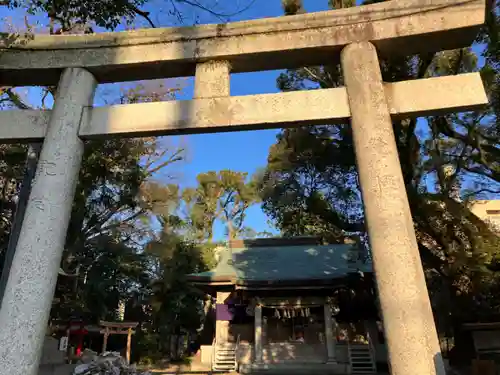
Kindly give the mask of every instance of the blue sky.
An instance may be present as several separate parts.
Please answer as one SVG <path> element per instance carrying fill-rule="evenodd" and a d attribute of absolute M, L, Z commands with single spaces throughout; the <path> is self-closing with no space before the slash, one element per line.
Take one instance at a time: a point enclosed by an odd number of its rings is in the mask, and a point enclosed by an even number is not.
<path fill-rule="evenodd" d="M 185 137 L 189 151 L 189 163 L 185 164 L 181 182 L 189 184 L 193 184 L 198 173 L 209 170 L 229 169 L 254 173 L 258 168 L 266 165 L 269 147 L 275 142 L 278 130 L 264 130 L 260 131 L 198 135 Z M 269 71 L 265 72 L 231 74 L 231 95 L 246 95 L 278 92 L 275 81 L 281 71 Z M 252 19 L 278 16 L 282 15 L 281 0 L 256 0 L 255 4 L 232 20 Z M 250 209 L 245 224 L 259 232 L 265 230 L 275 232 L 273 228 L 269 226 L 267 218 L 259 206 L 255 206 Z M 308 11 L 318 11 L 327 9 L 327 0 L 307 0 L 303 3 Z M 180 97 L 191 98 L 193 89 L 192 80 L 189 80 L 188 84 Z M 216 237 L 224 234 L 224 228 L 219 224 L 216 228 Z M 202 20 L 207 23 L 218 21 L 210 16 Z"/>
<path fill-rule="evenodd" d="M 269 147 L 274 143 L 278 130 L 264 130 L 260 131 L 245 132 L 172 137 L 168 142 L 185 145 L 187 149 L 187 160 L 174 168 L 174 176 L 181 186 L 191 186 L 195 184 L 197 174 L 211 170 L 229 169 L 251 173 L 266 165 Z M 241 0 L 209 0 L 202 3 L 211 5 L 212 9 L 226 13 L 245 8 L 247 4 L 253 4 L 246 10 L 231 17 L 231 21 L 245 20 L 278 16 L 282 15 L 281 0 Z M 277 92 L 276 79 L 280 71 L 235 74 L 231 75 L 231 95 L 245 95 Z M 142 8 L 149 11 L 154 22 L 161 26 L 180 26 L 180 22 L 168 13 L 168 1 L 160 0 L 152 0 Z M 268 219 L 257 205 L 250 209 L 245 224 L 257 231 L 275 231 L 268 224 Z M 220 19 L 208 13 L 182 6 L 181 10 L 185 18 L 183 25 L 192 24 L 196 18 L 196 23 L 219 23 Z M 4 18 L 3 27 L 4 31 L 8 22 L 20 28 L 24 27 L 24 10 L 7 11 L 4 7 L 0 7 L 0 18 Z M 190 99 L 193 94 L 193 78 L 179 80 L 183 89 L 176 98 L 180 99 Z M 327 9 L 328 0 L 304 0 L 307 11 L 318 11 Z M 41 30 L 47 24 L 47 20 L 40 17 L 29 17 L 30 24 L 38 24 Z M 31 89 L 25 95 L 34 103 L 39 102 L 39 90 Z M 108 87 L 100 87 L 96 99 L 96 105 L 105 105 L 99 93 L 114 88 Z M 215 236 L 221 238 L 224 232 L 223 226 L 219 223 L 216 227 Z M 137 27 L 148 27 L 146 21 L 138 20 Z"/>
<path fill-rule="evenodd" d="M 261 167 L 266 166 L 269 147 L 275 142 L 278 130 L 263 130 L 258 131 L 230 133 L 195 135 L 183 137 L 188 149 L 188 162 L 183 165 L 182 172 L 180 179 L 181 184 L 193 185 L 197 174 L 203 171 L 229 169 L 247 172 L 251 174 Z M 281 71 L 269 71 L 265 72 L 231 74 L 231 95 L 246 95 L 278 92 L 275 81 Z M 232 21 L 281 16 L 282 12 L 280 0 L 256 0 L 254 4 L 245 11 L 235 17 L 231 17 Z M 258 232 L 264 231 L 276 231 L 268 225 L 268 220 L 258 204 L 249 210 L 245 224 Z M 318 11 L 327 9 L 328 0 L 305 0 L 305 4 L 307 11 Z M 188 100 L 193 94 L 193 80 L 189 79 L 179 98 Z M 208 23 L 219 22 L 216 18 L 206 13 L 197 12 L 200 17 L 200 23 Z M 215 232 L 216 238 L 224 235 L 224 227 L 218 222 Z M 240 1 L 240 9 L 248 0 Z M 153 8 L 150 13 L 154 13 Z"/>

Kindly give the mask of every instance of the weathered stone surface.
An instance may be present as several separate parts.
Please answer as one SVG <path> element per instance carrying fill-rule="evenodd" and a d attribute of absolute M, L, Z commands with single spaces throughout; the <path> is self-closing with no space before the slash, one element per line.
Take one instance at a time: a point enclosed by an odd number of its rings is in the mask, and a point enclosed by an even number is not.
<path fill-rule="evenodd" d="M 0 112 L 0 142 L 5 143 L 26 142 L 24 143 L 40 141 L 44 138 L 50 118 L 51 111 L 33 110 L 5 110 Z"/>
<path fill-rule="evenodd" d="M 204 26 L 133 31 L 87 35 L 54 36 L 38 35 L 33 39 L 7 45 L 0 55 L 0 85 L 42 85 L 55 84 L 62 69 L 66 67 L 84 67 L 93 73 L 100 82 L 124 81 L 194 75 L 196 63 L 211 60 L 226 60 L 231 63 L 233 72 L 288 68 L 327 63 L 347 44 L 364 40 L 373 42 L 381 53 L 387 55 L 404 55 L 462 47 L 471 43 L 485 18 L 485 0 L 398 0 L 345 9 L 292 16 Z"/>
<path fill-rule="evenodd" d="M 479 73 L 470 73 L 451 76 L 413 80 L 388 84 L 384 84 L 384 89 L 387 103 L 392 118 L 417 117 L 435 115 L 440 115 L 455 112 L 478 110 L 485 108 L 488 104 L 488 98 L 481 77 Z"/>
<path fill-rule="evenodd" d="M 209 61 L 209 62 L 197 64 L 195 76 L 194 99 L 224 97 L 230 96 L 230 71 L 231 67 L 229 61 Z"/>
<path fill-rule="evenodd" d="M 272 94 L 254 95 L 153 103 L 145 103 L 93 108 L 85 111 L 80 134 L 81 138 L 100 138 L 106 136 L 138 137 L 138 136 L 187 134 L 252 130 L 346 122 L 351 115 L 347 98 L 346 88 L 313 90 Z M 479 72 L 461 75 L 391 83 L 384 86 L 390 112 L 392 117 L 423 116 L 484 108 L 488 101 Z"/>
<path fill-rule="evenodd" d="M 144 136 L 237 131 L 344 122 L 351 116 L 345 88 L 339 88 L 285 93 L 228 97 L 224 97 L 229 91 L 229 82 L 222 84 L 214 85 L 204 96 L 212 95 L 216 98 L 152 103 L 146 103 L 90 108 L 85 107 L 80 134 L 81 138 L 98 138 L 106 136 L 120 136 L 133 137 Z M 460 75 L 384 84 L 388 107 L 393 118 L 434 115 L 459 111 L 480 109 L 489 104 L 479 72 Z M 32 111 L 12 110 L 0 112 L 0 142 L 29 142 L 43 139 L 50 116 L 50 111 Z"/>
<path fill-rule="evenodd" d="M 96 82 L 90 73 L 82 69 L 70 68 L 63 73 L 58 89 L 49 125 L 39 160 L 36 176 L 33 185 L 7 283 L 0 311 L 0 367 L 2 374 L 17 375 L 37 375 L 38 368 L 61 257 L 65 243 L 66 235 L 83 152 L 83 142 L 77 137 L 84 107 L 92 104 Z"/>
<path fill-rule="evenodd" d="M 330 89 L 326 92 L 316 91 L 248 96 L 228 97 L 154 103 L 143 103 L 135 105 L 124 105 L 96 108 L 84 114 L 84 124 L 81 129 L 80 135 L 84 138 L 100 137 L 104 135 L 134 137 L 144 134 L 156 135 L 163 134 L 183 134 L 262 129 L 302 124 L 306 122 L 313 124 L 325 123 L 325 109 L 328 115 L 333 115 L 332 120 L 339 116 L 344 119 L 349 115 L 346 95 L 344 89 Z"/>
<path fill-rule="evenodd" d="M 351 111 L 351 122 L 360 182 L 379 298 L 387 342 L 391 371 L 392 375 L 445 375 L 444 368 L 428 294 L 400 164 L 389 108 L 387 102 L 376 50 L 368 41 L 349 45 L 342 52 L 342 65 Z"/>

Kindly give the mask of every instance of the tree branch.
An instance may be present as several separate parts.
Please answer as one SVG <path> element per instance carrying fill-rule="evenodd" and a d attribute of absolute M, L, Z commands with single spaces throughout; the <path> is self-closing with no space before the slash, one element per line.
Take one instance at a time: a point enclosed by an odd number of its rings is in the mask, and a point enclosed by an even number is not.
<path fill-rule="evenodd" d="M 22 101 L 18 94 L 13 91 L 12 88 L 3 88 L 3 93 L 6 94 L 11 103 L 20 109 L 32 109 L 32 108 Z"/>
<path fill-rule="evenodd" d="M 144 11 L 141 10 L 132 4 L 129 3 L 128 6 L 133 12 L 142 17 L 149 23 L 152 28 L 156 28 L 155 24 L 153 22 L 149 16 L 150 14 L 150 12 Z"/>
<path fill-rule="evenodd" d="M 465 200 L 467 200 L 482 193 L 500 194 L 500 190 L 494 190 L 487 188 L 483 188 L 466 195 L 465 196 Z"/>
<path fill-rule="evenodd" d="M 177 0 L 177 2 L 187 4 L 191 6 L 196 7 L 211 14 L 216 17 L 223 21 L 228 18 L 231 17 L 238 15 L 247 10 L 257 1 L 255 0 L 250 0 L 249 4 L 241 9 L 233 13 L 229 14 L 220 13 L 212 10 L 207 7 L 203 5 L 197 0 Z"/>
<path fill-rule="evenodd" d="M 434 59 L 435 55 L 435 53 L 431 53 L 424 55 L 420 56 L 420 61 L 418 70 L 417 75 L 417 79 L 425 77 Z"/>
<path fill-rule="evenodd" d="M 178 161 L 179 161 L 183 160 L 182 156 L 179 155 L 185 150 L 181 149 L 177 151 L 168 159 L 168 160 L 149 170 L 149 168 L 153 165 L 155 161 L 152 161 L 148 163 L 145 167 L 148 176 L 150 176 L 167 166 Z M 163 155 L 168 151 L 166 151 L 161 155 Z"/>

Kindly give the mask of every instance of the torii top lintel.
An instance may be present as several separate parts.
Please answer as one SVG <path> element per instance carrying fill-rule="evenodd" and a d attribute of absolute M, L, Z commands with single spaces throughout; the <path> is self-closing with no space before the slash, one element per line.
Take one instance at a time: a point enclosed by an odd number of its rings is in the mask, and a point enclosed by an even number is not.
<path fill-rule="evenodd" d="M 11 37 L 5 35 L 0 42 L 0 85 L 57 85 L 62 68 L 83 67 L 92 72 L 101 83 L 194 75 L 196 63 L 211 60 L 229 60 L 233 72 L 242 72 L 289 68 L 328 63 L 335 60 L 344 46 L 352 42 L 371 41 L 382 56 L 432 52 L 463 47 L 472 43 L 485 18 L 486 0 L 398 0 L 344 9 L 284 17 L 263 19 L 216 25 L 206 25 L 190 27 L 151 29 L 121 32 L 80 35 L 55 36 L 41 35 L 12 41 Z"/>

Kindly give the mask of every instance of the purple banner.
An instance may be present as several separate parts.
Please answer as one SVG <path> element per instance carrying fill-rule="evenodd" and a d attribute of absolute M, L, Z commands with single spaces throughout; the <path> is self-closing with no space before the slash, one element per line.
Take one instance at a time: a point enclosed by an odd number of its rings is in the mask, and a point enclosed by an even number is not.
<path fill-rule="evenodd" d="M 234 310 L 233 306 L 231 306 L 224 304 L 216 304 L 216 320 L 223 321 L 229 321 L 233 320 L 234 316 Z"/>

